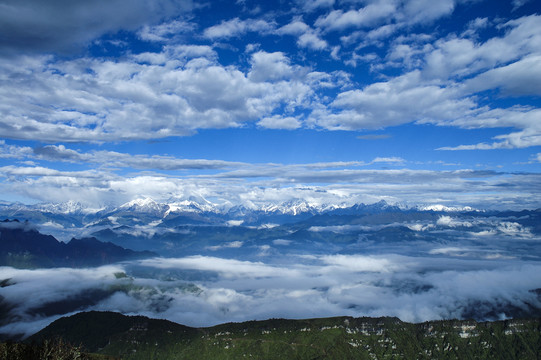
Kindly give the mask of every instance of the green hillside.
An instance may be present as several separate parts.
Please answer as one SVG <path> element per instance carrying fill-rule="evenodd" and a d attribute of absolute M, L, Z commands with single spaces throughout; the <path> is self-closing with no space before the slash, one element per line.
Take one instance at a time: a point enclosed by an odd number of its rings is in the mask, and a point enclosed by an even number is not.
<path fill-rule="evenodd" d="M 131 317 L 109 312 L 87 312 L 59 319 L 29 339 L 36 342 L 59 337 L 68 343 L 79 344 L 89 352 L 120 357 L 124 359 L 301 359 L 522 359 L 541 359 L 541 319 L 503 321 L 479 323 L 472 321 L 436 321 L 417 324 L 406 323 L 394 318 L 357 318 L 345 317 L 299 320 L 275 319 L 224 324 L 208 328 L 191 328 L 167 321 L 151 319 L 141 316 Z"/>

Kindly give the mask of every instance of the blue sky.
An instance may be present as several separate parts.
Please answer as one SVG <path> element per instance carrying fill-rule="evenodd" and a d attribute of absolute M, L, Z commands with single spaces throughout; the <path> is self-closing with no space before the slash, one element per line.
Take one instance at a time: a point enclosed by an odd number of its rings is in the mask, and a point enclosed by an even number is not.
<path fill-rule="evenodd" d="M 193 197 L 221 204 L 253 206 L 302 198 L 313 203 L 347 203 L 385 201 L 409 205 L 422 204 L 466 205 L 483 208 L 539 208 L 541 201 L 541 7 L 538 1 L 426 0 L 197 1 L 181 0 L 26 1 L 0 0 L 0 200 L 29 203 L 75 201 L 94 207 L 117 205 L 143 196 L 168 202 Z"/>

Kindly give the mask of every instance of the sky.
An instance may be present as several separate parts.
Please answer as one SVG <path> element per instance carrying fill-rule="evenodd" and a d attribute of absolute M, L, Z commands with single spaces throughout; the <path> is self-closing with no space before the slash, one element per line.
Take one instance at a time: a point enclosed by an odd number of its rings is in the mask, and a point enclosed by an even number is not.
<path fill-rule="evenodd" d="M 76 201 L 93 208 L 120 204 L 146 196 L 161 202 L 192 198 L 220 204 L 255 206 L 264 203 L 302 199 L 315 203 L 370 203 L 382 200 L 392 203 L 461 205 L 482 208 L 540 208 L 541 196 L 541 4 L 535 0 L 348 0 L 270 1 L 112 0 L 80 1 L 0 0 L 0 201 L 27 203 Z"/>

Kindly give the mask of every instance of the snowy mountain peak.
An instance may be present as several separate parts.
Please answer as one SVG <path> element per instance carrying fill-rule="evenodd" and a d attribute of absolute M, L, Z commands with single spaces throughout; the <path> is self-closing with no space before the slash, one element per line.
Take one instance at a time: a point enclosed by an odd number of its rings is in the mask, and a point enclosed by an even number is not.
<path fill-rule="evenodd" d="M 130 211 L 141 213 L 160 213 L 168 210 L 168 205 L 158 203 L 152 199 L 148 197 L 144 198 L 139 198 L 126 203 L 120 206 L 117 210 Z"/>
<path fill-rule="evenodd" d="M 36 207 L 41 210 L 57 214 L 75 214 L 79 213 L 84 212 L 85 208 L 80 202 L 69 200 L 70 201 L 59 203 L 54 203 L 40 204 Z"/>
<path fill-rule="evenodd" d="M 211 203 L 207 201 L 203 204 L 192 200 L 184 200 L 176 202 L 170 203 L 168 205 L 169 208 L 168 213 L 173 212 L 217 212 L 216 205 Z"/>
<path fill-rule="evenodd" d="M 432 205 L 418 206 L 417 208 L 422 211 L 426 211 L 445 212 L 465 212 L 476 211 L 475 209 L 469 206 L 459 207 L 450 207 L 440 204 L 434 204 Z"/>

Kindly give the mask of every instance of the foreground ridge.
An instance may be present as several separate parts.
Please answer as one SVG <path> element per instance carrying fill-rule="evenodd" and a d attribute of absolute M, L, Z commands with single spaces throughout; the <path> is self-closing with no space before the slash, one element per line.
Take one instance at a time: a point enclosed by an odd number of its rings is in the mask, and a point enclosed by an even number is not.
<path fill-rule="evenodd" d="M 470 320 L 451 320 L 433 321 L 417 324 L 407 323 L 395 318 L 362 318 L 340 317 L 298 320 L 275 319 L 237 323 L 229 323 L 207 328 L 192 328 L 164 320 L 151 319 L 143 316 L 127 316 L 111 312 L 98 312 L 92 311 L 61 318 L 31 337 L 28 341 L 43 341 L 47 339 L 60 338 L 68 342 L 81 345 L 90 352 L 130 359 L 236 359 L 240 358 L 269 359 L 310 359 L 321 358 L 344 359 L 389 359 L 394 358 L 417 359 L 538 359 L 541 355 L 541 319 L 507 320 L 491 322 L 477 322 Z"/>

